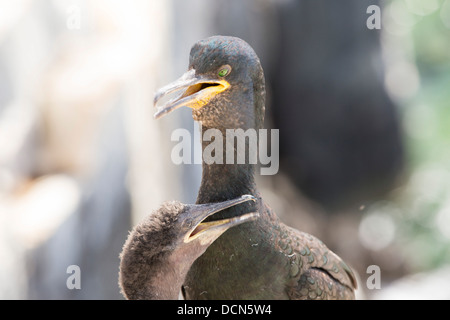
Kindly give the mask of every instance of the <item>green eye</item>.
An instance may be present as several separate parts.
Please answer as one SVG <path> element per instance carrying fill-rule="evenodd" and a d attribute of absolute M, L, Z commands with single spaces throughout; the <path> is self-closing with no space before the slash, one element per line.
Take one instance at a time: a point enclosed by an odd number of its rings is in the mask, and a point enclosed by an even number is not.
<path fill-rule="evenodd" d="M 218 75 L 219 77 L 223 77 L 227 76 L 230 72 L 231 71 L 231 67 L 227 65 L 223 67 L 219 70 Z"/>
<path fill-rule="evenodd" d="M 225 77 L 228 73 L 229 72 L 228 69 L 221 69 L 218 74 L 220 77 Z"/>

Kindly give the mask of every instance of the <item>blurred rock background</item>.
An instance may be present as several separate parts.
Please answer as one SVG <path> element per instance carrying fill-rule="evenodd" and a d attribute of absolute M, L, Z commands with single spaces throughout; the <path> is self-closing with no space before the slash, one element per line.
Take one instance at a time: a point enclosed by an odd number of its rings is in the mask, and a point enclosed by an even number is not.
<path fill-rule="evenodd" d="M 450 170 L 450 0 L 333 1 L 329 0 L 240 0 L 216 1 L 199 0 L 105 1 L 69 0 L 47 1 L 20 0 L 12 2 L 0 1 L 0 299 L 121 299 L 117 283 L 118 257 L 129 229 L 164 200 L 177 199 L 184 202 L 195 202 L 201 171 L 199 164 L 174 165 L 170 159 L 172 130 L 181 127 L 196 132 L 189 110 L 183 110 L 157 121 L 153 120 L 152 98 L 156 89 L 174 79 L 186 70 L 190 47 L 198 40 L 214 34 L 233 35 L 245 39 L 259 55 L 266 74 L 267 92 L 266 127 L 280 129 L 280 171 L 277 175 L 257 177 L 262 194 L 286 223 L 319 237 L 356 269 L 360 277 L 361 299 L 450 298 Z M 366 26 L 368 5 L 381 6 L 381 30 L 369 30 Z M 366 268 L 376 264 L 381 270 L 381 289 L 368 290 Z M 81 272 L 81 289 L 69 290 L 66 285 L 69 265 L 79 265 Z"/>

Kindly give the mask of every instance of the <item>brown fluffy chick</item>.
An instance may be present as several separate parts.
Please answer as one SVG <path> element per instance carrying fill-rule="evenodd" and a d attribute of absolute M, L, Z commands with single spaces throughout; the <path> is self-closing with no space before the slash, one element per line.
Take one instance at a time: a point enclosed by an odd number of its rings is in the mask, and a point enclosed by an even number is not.
<path fill-rule="evenodd" d="M 177 201 L 167 202 L 147 217 L 131 231 L 120 255 L 119 285 L 122 293 L 126 299 L 174 300 L 179 298 L 180 291 L 188 271 L 196 259 L 201 256 L 210 245 L 227 230 L 232 227 L 257 218 L 259 213 L 247 213 L 231 218 L 205 222 L 205 219 L 223 210 L 251 200 L 257 200 L 253 196 L 245 195 L 238 198 L 221 202 L 195 205 L 189 204 L 183 204 Z"/>

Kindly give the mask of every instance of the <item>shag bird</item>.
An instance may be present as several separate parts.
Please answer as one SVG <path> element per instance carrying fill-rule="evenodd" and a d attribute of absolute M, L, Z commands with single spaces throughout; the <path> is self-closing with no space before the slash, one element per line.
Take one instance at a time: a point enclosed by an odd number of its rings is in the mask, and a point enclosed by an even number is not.
<path fill-rule="evenodd" d="M 229 219 L 250 211 L 259 212 L 259 219 L 233 228 L 214 242 L 193 264 L 186 277 L 183 287 L 186 299 L 354 299 L 356 281 L 352 271 L 340 258 L 315 237 L 291 228 L 282 223 L 274 212 L 265 204 L 256 187 L 254 176 L 255 165 L 248 161 L 243 164 L 202 161 L 202 179 L 197 198 L 197 204 L 225 201 L 246 193 L 257 197 L 256 203 L 247 203 L 218 212 L 210 219 Z M 219 130 L 224 138 L 228 129 L 258 129 L 263 128 L 265 104 L 265 84 L 263 71 L 259 59 L 253 49 L 244 41 L 236 37 L 214 36 L 197 42 L 190 50 L 189 70 L 178 80 L 158 90 L 153 101 L 159 108 L 155 115 L 156 119 L 182 106 L 192 107 L 193 118 L 201 123 L 202 138 L 208 129 Z M 158 106 L 160 99 L 173 91 L 182 91 L 175 98 Z M 202 139 L 203 152 L 210 145 L 209 139 Z M 227 146 L 223 138 L 222 159 L 226 158 Z M 246 151 L 250 148 L 250 139 L 245 139 Z M 237 147 L 234 155 L 237 160 Z"/>
<path fill-rule="evenodd" d="M 227 230 L 242 223 L 256 219 L 259 214 L 255 212 L 240 215 L 227 219 L 222 219 L 211 222 L 204 222 L 205 218 L 212 216 L 227 208 L 236 206 L 247 201 L 256 199 L 250 195 L 244 195 L 238 198 L 218 203 L 195 205 L 183 204 L 177 201 L 166 202 L 157 210 L 152 213 L 133 229 L 125 243 L 120 258 L 119 285 L 125 298 L 136 300 L 173 300 L 178 299 L 180 291 L 186 275 L 193 262 L 204 253 L 208 246 L 212 243 Z"/>

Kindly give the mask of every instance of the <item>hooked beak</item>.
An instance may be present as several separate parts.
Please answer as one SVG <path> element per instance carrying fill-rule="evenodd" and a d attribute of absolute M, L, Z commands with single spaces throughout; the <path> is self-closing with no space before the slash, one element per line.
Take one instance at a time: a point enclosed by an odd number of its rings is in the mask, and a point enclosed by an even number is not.
<path fill-rule="evenodd" d="M 211 242 L 218 238 L 223 233 L 230 228 L 248 221 L 252 221 L 259 217 L 259 213 L 253 212 L 226 219 L 204 222 L 206 218 L 218 212 L 228 208 L 251 200 L 256 202 L 257 199 L 253 196 L 249 195 L 244 195 L 238 198 L 222 202 L 206 204 L 194 205 L 190 211 L 188 219 L 191 219 L 191 228 L 187 233 L 184 239 L 185 244 L 201 236 L 206 242 Z"/>
<path fill-rule="evenodd" d="M 156 107 L 161 98 L 175 91 L 185 89 L 181 94 L 159 107 L 154 116 L 156 120 L 176 109 L 180 107 L 185 106 L 195 109 L 199 109 L 208 103 L 213 97 L 227 89 L 230 85 L 226 80 L 210 78 L 201 75 L 197 76 L 195 73 L 195 69 L 191 69 L 175 81 L 165 86 L 157 91 L 154 98 L 154 104 Z"/>

